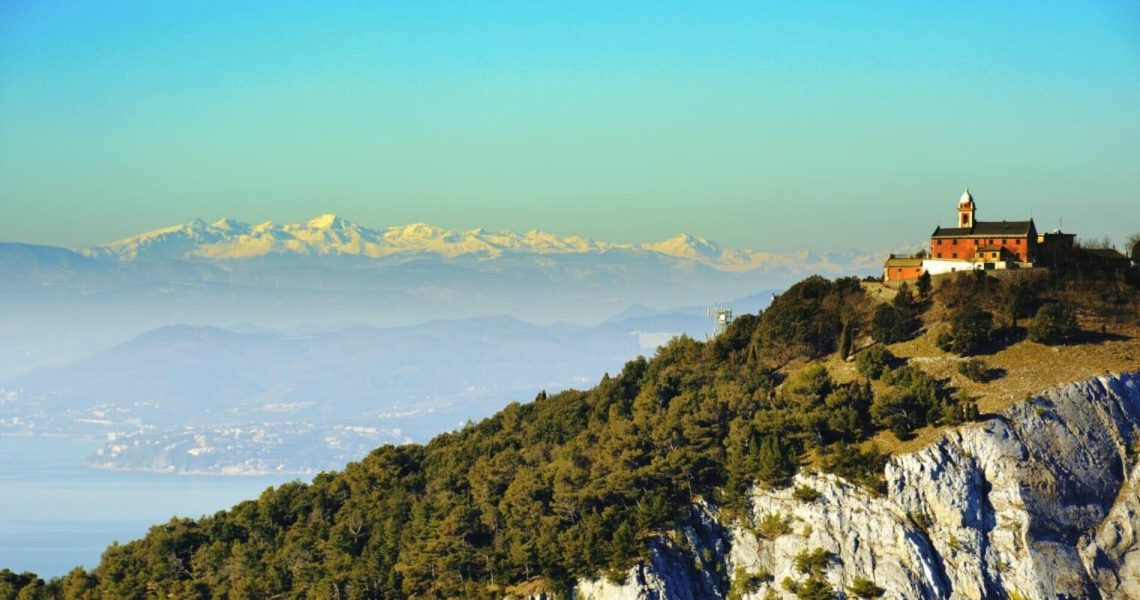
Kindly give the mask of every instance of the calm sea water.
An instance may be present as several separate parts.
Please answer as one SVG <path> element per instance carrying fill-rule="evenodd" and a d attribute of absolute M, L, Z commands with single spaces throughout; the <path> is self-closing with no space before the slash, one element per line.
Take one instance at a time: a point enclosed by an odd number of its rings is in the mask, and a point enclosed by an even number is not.
<path fill-rule="evenodd" d="M 242 500 L 256 497 L 266 488 L 297 478 L 292 476 L 190 476 L 102 471 L 85 468 L 82 463 L 98 444 L 51 438 L 9 437 L 0 437 L 0 568 L 6 567 L 18 572 L 31 570 L 46 578 L 64 574 L 78 564 L 91 568 L 97 564 L 104 548 L 115 541 L 125 542 L 143 536 L 150 526 L 164 522 L 174 516 L 196 517 L 229 507 Z"/>

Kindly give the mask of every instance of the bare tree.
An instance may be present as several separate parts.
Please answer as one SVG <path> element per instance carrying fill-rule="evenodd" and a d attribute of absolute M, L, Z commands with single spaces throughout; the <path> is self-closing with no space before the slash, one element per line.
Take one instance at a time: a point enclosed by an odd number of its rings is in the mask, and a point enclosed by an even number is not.
<path fill-rule="evenodd" d="M 1087 249 L 1114 249 L 1115 247 L 1110 237 L 1105 235 L 1103 238 L 1097 239 L 1076 239 L 1074 243 L 1075 247 Z"/>

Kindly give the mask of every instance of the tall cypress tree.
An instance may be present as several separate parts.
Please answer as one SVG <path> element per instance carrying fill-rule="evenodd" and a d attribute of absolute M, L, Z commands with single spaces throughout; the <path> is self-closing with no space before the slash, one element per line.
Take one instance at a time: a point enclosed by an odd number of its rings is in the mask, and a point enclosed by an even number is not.
<path fill-rule="evenodd" d="M 764 483 L 771 486 L 778 486 L 787 485 L 795 470 L 795 466 L 785 449 L 776 436 L 767 436 L 761 441 L 758 459 L 757 478 Z"/>
<path fill-rule="evenodd" d="M 849 320 L 844 323 L 839 340 L 839 355 L 841 359 L 846 360 L 850 354 L 852 344 L 853 326 L 852 322 Z"/>

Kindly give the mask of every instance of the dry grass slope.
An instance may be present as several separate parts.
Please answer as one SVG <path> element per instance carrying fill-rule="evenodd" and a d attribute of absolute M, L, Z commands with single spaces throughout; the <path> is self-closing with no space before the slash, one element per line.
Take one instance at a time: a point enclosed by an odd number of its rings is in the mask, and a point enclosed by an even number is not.
<path fill-rule="evenodd" d="M 978 399 L 978 407 L 983 414 L 998 413 L 1014 403 L 1053 387 L 1105 374 L 1140 370 L 1140 324 L 1129 320 L 1115 319 L 1109 322 L 1097 316 L 1084 315 L 1080 320 L 1082 331 L 1081 340 L 1076 343 L 1052 347 L 1025 340 L 1020 341 L 993 353 L 981 357 L 991 369 L 1001 370 L 1003 375 L 985 383 L 973 382 L 957 372 L 958 364 L 965 359 L 941 350 L 934 344 L 945 310 L 936 305 L 924 317 L 925 331 L 915 339 L 887 346 L 891 352 L 941 379 L 948 379 L 953 387 L 965 390 Z M 936 440 L 943 428 L 927 426 L 916 431 L 912 439 L 901 441 L 888 431 L 881 432 L 866 444 L 876 443 L 881 450 L 891 453 L 902 453 L 914 451 Z M 849 381 L 859 378 L 853 362 L 844 362 L 834 355 L 824 362 L 837 381 Z M 894 290 L 872 284 L 868 292 L 875 300 L 888 302 L 896 295 Z M 875 392 L 881 391 L 882 383 L 875 382 Z M 856 347 L 871 343 L 868 338 Z"/>

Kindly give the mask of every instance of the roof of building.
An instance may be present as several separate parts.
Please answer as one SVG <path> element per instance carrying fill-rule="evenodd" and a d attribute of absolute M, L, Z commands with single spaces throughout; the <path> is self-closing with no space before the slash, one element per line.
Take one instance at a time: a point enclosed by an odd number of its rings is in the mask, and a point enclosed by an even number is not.
<path fill-rule="evenodd" d="M 918 267 L 922 266 L 923 258 L 913 257 L 894 257 L 892 256 L 886 260 L 883 267 Z"/>
<path fill-rule="evenodd" d="M 944 237 L 1007 237 L 1025 236 L 1035 229 L 1032 219 L 1027 221 L 975 221 L 974 226 L 970 228 L 949 228 L 937 227 L 932 236 L 933 238 Z"/>
<path fill-rule="evenodd" d="M 972 203 L 973 201 L 972 195 L 970 193 L 968 188 L 966 188 L 962 196 L 961 196 L 959 204 L 962 205 Z"/>
<path fill-rule="evenodd" d="M 1080 248 L 1079 252 L 1088 256 L 1092 256 L 1101 259 L 1125 261 L 1129 260 L 1128 257 L 1116 250 L 1111 248 Z"/>

